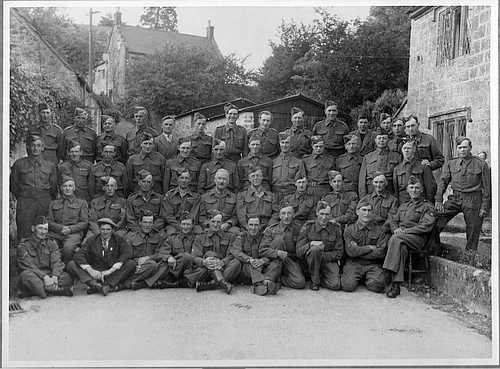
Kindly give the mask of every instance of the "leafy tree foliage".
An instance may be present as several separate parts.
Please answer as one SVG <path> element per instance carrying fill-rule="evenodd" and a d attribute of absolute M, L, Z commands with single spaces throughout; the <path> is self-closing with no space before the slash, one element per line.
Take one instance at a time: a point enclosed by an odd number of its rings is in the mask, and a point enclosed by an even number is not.
<path fill-rule="evenodd" d="M 144 7 L 144 12 L 141 16 L 140 21 L 142 26 L 148 26 L 153 29 L 157 30 L 170 31 L 177 32 L 177 15 L 175 7 Z"/>

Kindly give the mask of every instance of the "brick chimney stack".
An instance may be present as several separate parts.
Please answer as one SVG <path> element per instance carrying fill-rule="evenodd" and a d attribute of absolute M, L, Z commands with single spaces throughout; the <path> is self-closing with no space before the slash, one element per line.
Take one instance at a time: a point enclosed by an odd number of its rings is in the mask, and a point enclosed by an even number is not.
<path fill-rule="evenodd" d="M 214 28 L 215 27 L 211 26 L 211 23 L 209 19 L 208 23 L 207 32 L 207 36 L 206 36 L 210 44 L 214 42 Z"/>

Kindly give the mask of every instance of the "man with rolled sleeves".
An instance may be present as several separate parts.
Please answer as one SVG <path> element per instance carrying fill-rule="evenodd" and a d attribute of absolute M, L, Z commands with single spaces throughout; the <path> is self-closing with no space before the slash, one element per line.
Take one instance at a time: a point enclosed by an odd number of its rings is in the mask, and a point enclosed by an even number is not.
<path fill-rule="evenodd" d="M 312 195 L 308 193 L 307 188 L 308 183 L 307 178 L 303 175 L 298 174 L 295 183 L 296 191 L 292 194 L 285 196 L 283 200 L 279 204 L 279 209 L 285 206 L 291 206 L 294 211 L 294 222 L 297 226 L 299 230 L 305 222 L 315 218 L 315 208 L 316 204 Z M 279 222 L 279 212 L 273 214 L 270 224 Z"/>
<path fill-rule="evenodd" d="M 398 118 L 393 121 L 392 126 L 392 134 L 393 132 L 392 138 L 389 139 L 388 143 L 388 147 L 390 151 L 395 151 L 401 153 L 401 149 L 403 144 L 407 139 L 405 133 L 405 124 L 403 118 Z"/>
<path fill-rule="evenodd" d="M 305 223 L 301 229 L 297 243 L 297 256 L 306 262 L 311 278 L 310 289 L 314 291 L 319 290 L 320 285 L 325 288 L 338 291 L 341 287 L 340 272 L 339 265 L 344 252 L 343 245 L 342 233 L 340 225 L 331 222 L 331 207 L 324 201 L 319 201 L 316 207 L 316 220 L 312 220 Z"/>
<path fill-rule="evenodd" d="M 26 145 L 30 146 L 30 138 L 33 136 L 38 136 L 44 141 L 44 150 L 42 154 L 42 158 L 51 162 L 57 165 L 59 163 L 58 150 L 58 145 L 60 144 L 63 131 L 60 126 L 54 123 L 51 108 L 45 103 L 40 103 L 38 107 L 40 122 L 33 126 L 29 126 L 27 132 Z"/>
<path fill-rule="evenodd" d="M 357 123 L 357 129 L 352 132 L 348 135 L 357 137 L 359 145 L 359 152 L 361 156 L 365 156 L 366 154 L 375 150 L 375 136 L 373 132 L 369 129 L 369 125 L 368 118 L 364 115 L 359 115 Z"/>
<path fill-rule="evenodd" d="M 236 213 L 236 209 L 237 199 L 236 195 L 227 188 L 229 179 L 229 172 L 225 169 L 222 168 L 217 170 L 214 179 L 215 187 L 201 195 L 200 201 L 199 220 L 199 224 L 203 227 L 209 227 L 209 212 L 216 210 L 222 213 L 222 221 L 221 228 L 223 231 L 227 231 L 232 228 L 233 231 L 237 231 L 238 219 Z"/>
<path fill-rule="evenodd" d="M 167 237 L 181 230 L 180 229 L 180 218 L 186 212 L 190 214 L 191 218 L 197 226 L 200 200 L 200 195 L 189 188 L 191 181 L 191 172 L 187 169 L 185 169 L 179 173 L 177 180 L 178 186 L 165 194 L 162 201 L 162 205 L 161 216 L 165 219 L 166 227 L 165 231 Z"/>
<path fill-rule="evenodd" d="M 16 209 L 17 240 L 31 236 L 31 226 L 38 215 L 46 216 L 48 212 L 48 208 L 51 200 L 56 198 L 57 192 L 57 170 L 56 166 L 53 162 L 43 159 L 42 155 L 44 147 L 43 140 L 38 136 L 32 136 L 27 147 L 28 156 L 19 159 L 15 161 L 11 169 L 10 180 L 10 190 L 17 200 Z"/>
<path fill-rule="evenodd" d="M 424 187 L 424 197 L 431 202 L 434 202 L 434 197 L 437 189 L 437 185 L 430 166 L 422 164 L 420 159 L 415 157 L 416 151 L 416 143 L 413 141 L 408 141 L 402 145 L 401 149 L 403 156 L 403 161 L 394 168 L 393 179 L 393 187 L 400 205 L 409 200 L 408 192 L 406 190 L 409 176 L 413 175 L 419 178 Z"/>
<path fill-rule="evenodd" d="M 118 195 L 116 191 L 117 187 L 117 181 L 112 177 L 101 177 L 102 187 L 104 191 L 104 194 L 96 197 L 90 202 L 89 217 L 89 229 L 87 233 L 86 239 L 99 233 L 99 227 L 97 223 L 97 219 L 106 218 L 111 219 L 116 225 L 114 232 L 121 237 L 125 237 L 126 233 L 126 199 Z"/>
<path fill-rule="evenodd" d="M 159 132 L 151 126 L 150 117 L 149 111 L 145 107 L 137 106 L 133 108 L 133 116 L 135 124 L 135 127 L 126 134 L 125 138 L 128 144 L 128 157 L 141 152 L 142 135 L 145 133 L 149 134 L 152 137 L 157 137 L 159 134 Z"/>
<path fill-rule="evenodd" d="M 281 266 L 281 276 L 280 278 L 281 284 L 287 287 L 297 289 L 303 289 L 305 286 L 305 278 L 300 261 L 297 257 L 296 250 L 296 245 L 300 229 L 294 221 L 294 212 L 292 207 L 285 205 L 280 209 L 279 214 L 280 222 L 269 225 L 264 231 L 264 233 L 258 255 L 262 258 L 268 258 L 271 263 L 279 263 Z"/>
<path fill-rule="evenodd" d="M 272 120 L 272 113 L 268 111 L 263 111 L 259 113 L 259 127 L 253 129 L 248 132 L 248 137 L 259 137 L 261 144 L 261 153 L 265 156 L 274 159 L 279 153 L 279 144 L 278 131 L 270 127 Z"/>
<path fill-rule="evenodd" d="M 405 131 L 408 139 L 416 142 L 417 148 L 416 153 L 416 157 L 421 160 L 422 165 L 427 165 L 433 171 L 442 167 L 445 160 L 443 155 L 435 138 L 428 134 L 424 133 L 419 130 L 419 123 L 417 117 L 411 114 L 409 117 L 405 119 Z"/>
<path fill-rule="evenodd" d="M 95 159 L 96 151 L 97 134 L 94 130 L 88 127 L 89 115 L 85 109 L 79 108 L 75 109 L 74 125 L 68 127 L 62 132 L 61 141 L 58 148 L 59 152 L 59 157 L 63 160 L 67 160 L 67 154 L 69 151 L 69 145 L 72 141 L 76 141 L 80 143 L 82 151 L 82 158 L 93 164 Z"/>
<path fill-rule="evenodd" d="M 321 136 L 314 136 L 311 138 L 313 151 L 311 155 L 307 156 L 303 159 L 310 193 L 313 195 L 315 204 L 320 200 L 323 195 L 327 194 L 330 190 L 328 172 L 331 170 L 335 170 L 335 159 L 325 152 L 324 138 Z"/>
<path fill-rule="evenodd" d="M 259 218 L 255 217 L 248 220 L 248 230 L 237 236 L 234 244 L 230 246 L 231 253 L 241 264 L 241 271 L 237 279 L 243 283 L 252 285 L 252 292 L 258 295 L 275 295 L 280 286 L 276 283 L 281 273 L 281 263 L 277 261 L 270 262 L 269 258 L 260 257 L 259 253 L 260 245 L 263 236 Z"/>
<path fill-rule="evenodd" d="M 272 168 L 272 192 L 276 195 L 278 203 L 282 201 L 285 196 L 295 193 L 295 180 L 296 176 L 305 177 L 305 168 L 302 160 L 294 156 L 290 152 L 290 135 L 281 131 L 279 134 L 279 140 L 281 152 L 277 158 L 273 159 Z"/>
<path fill-rule="evenodd" d="M 290 135 L 290 153 L 301 160 L 305 155 L 308 155 L 312 153 L 311 140 L 312 132 L 309 130 L 304 128 L 305 112 L 301 109 L 296 107 L 292 107 L 291 112 L 291 127 L 281 133 Z"/>
<path fill-rule="evenodd" d="M 490 171 L 486 163 L 480 159 L 471 155 L 472 143 L 470 139 L 462 136 L 456 138 L 458 157 L 447 161 L 443 167 L 437 190 L 435 207 L 439 214 L 438 227 L 440 231 L 444 228 L 448 221 L 461 212 L 464 214 L 466 224 L 467 250 L 477 250 L 479 238 L 483 220 L 487 214 L 491 205 L 491 184 Z M 443 195 L 447 188 L 450 183 L 453 191 L 443 206 Z"/>
<path fill-rule="evenodd" d="M 339 156 L 336 160 L 336 169 L 342 174 L 344 185 L 344 189 L 348 191 L 358 192 L 359 174 L 363 158 L 359 151 L 359 140 L 358 136 L 349 134 L 344 137 L 346 153 Z"/>
<path fill-rule="evenodd" d="M 98 220 L 99 230 L 99 234 L 89 238 L 75 254 L 73 259 L 67 264 L 66 268 L 69 273 L 77 278 L 88 287 L 87 294 L 100 293 L 105 296 L 110 292 L 121 289 L 119 284 L 127 279 L 136 269 L 136 263 L 130 259 L 132 254 L 131 247 L 124 239 L 114 233 L 115 223 L 110 219 L 102 218 Z"/>
<path fill-rule="evenodd" d="M 358 189 L 358 194 L 360 198 L 373 191 L 372 181 L 376 172 L 380 172 L 384 174 L 388 182 L 387 189 L 389 192 L 394 193 L 392 177 L 394 169 L 401 160 L 401 154 L 391 151 L 387 148 L 387 144 L 388 138 L 387 134 L 380 129 L 375 132 L 376 136 L 375 141 L 377 147 L 375 151 L 371 152 L 364 156 L 360 171 Z"/>
<path fill-rule="evenodd" d="M 265 228 L 268 225 L 273 213 L 277 210 L 278 205 L 275 196 L 272 192 L 265 190 L 262 184 L 263 175 L 261 167 L 253 167 L 255 168 L 250 168 L 248 176 L 250 184 L 247 190 L 238 193 L 237 198 L 236 214 L 237 214 L 239 226 L 243 229 L 247 229 L 247 222 L 250 217 L 258 216 Z"/>
<path fill-rule="evenodd" d="M 126 165 L 127 173 L 127 177 L 129 181 L 128 192 L 132 193 L 138 190 L 137 174 L 141 170 L 147 170 L 153 175 L 153 189 L 155 192 L 162 193 L 165 169 L 166 166 L 164 157 L 160 153 L 152 151 L 153 149 L 153 136 L 146 132 L 141 133 L 141 149 L 140 153 L 131 155 L 128 160 Z"/>
<path fill-rule="evenodd" d="M 189 170 L 191 182 L 189 183 L 189 187 L 193 192 L 197 192 L 198 181 L 201 165 L 201 161 L 195 158 L 192 154 L 192 148 L 190 138 L 179 139 L 179 153 L 176 158 L 171 159 L 166 162 L 163 184 L 163 191 L 164 193 L 176 187 L 178 183 L 178 176 L 186 170 Z"/>
<path fill-rule="evenodd" d="M 400 285 L 404 280 L 404 271 L 408 250 L 423 250 L 428 240 L 436 221 L 434 206 L 428 201 L 423 198 L 423 186 L 418 178 L 411 176 L 409 179 L 407 189 L 410 196 L 410 200 L 399 207 L 398 211 L 394 217 L 390 219 L 390 227 L 393 234 L 389 240 L 386 256 L 383 264 L 383 268 L 390 272 L 391 282 L 390 286 L 386 293 L 389 298 L 396 298 L 400 293 Z"/>
<path fill-rule="evenodd" d="M 127 188 L 129 181 L 127 174 L 127 170 L 125 165 L 115 159 L 116 151 L 116 147 L 112 145 L 105 145 L 102 150 L 102 160 L 92 166 L 90 180 L 94 182 L 91 186 L 95 189 L 95 195 L 99 196 L 105 193 L 104 192 L 101 179 L 104 177 L 113 177 L 116 181 L 117 188 L 116 191 L 119 196 L 125 197 L 127 193 Z"/>
<path fill-rule="evenodd" d="M 193 118 L 195 125 L 195 132 L 188 137 L 191 142 L 192 155 L 197 159 L 203 164 L 209 162 L 211 158 L 213 140 L 211 136 L 210 136 L 205 133 L 206 125 L 206 120 L 205 116 L 197 112 L 196 111 Z"/>
<path fill-rule="evenodd" d="M 104 158 L 102 156 L 103 148 L 108 145 L 113 145 L 116 149 L 116 154 L 115 159 L 121 163 L 126 164 L 128 157 L 128 143 L 124 137 L 120 135 L 115 132 L 116 124 L 115 118 L 111 116 L 107 115 L 101 115 L 102 129 L 102 133 L 97 136 L 96 149 L 96 161 L 99 162 Z"/>
<path fill-rule="evenodd" d="M 75 141 L 68 143 L 67 160 L 60 164 L 59 165 L 58 170 L 59 178 L 66 177 L 72 177 L 75 181 L 75 197 L 86 200 L 88 204 L 94 196 L 95 192 L 94 186 L 95 182 L 92 177 L 92 164 L 88 161 L 82 158 L 83 152 L 80 143 Z"/>
<path fill-rule="evenodd" d="M 73 296 L 72 287 L 73 281 L 70 275 L 63 270 L 65 266 L 61 259 L 60 251 L 56 242 L 52 239 L 48 237 L 48 220 L 43 216 L 39 216 L 33 221 L 31 237 L 22 240 L 19 244 L 17 250 L 17 258 L 19 267 L 21 270 L 19 282 L 20 291 L 23 296 L 37 296 L 43 299 L 50 295 L 54 295 Z"/>
<path fill-rule="evenodd" d="M 344 190 L 343 183 L 343 178 L 341 173 L 337 171 L 329 171 L 328 173 L 330 180 L 330 184 L 332 191 L 323 196 L 321 200 L 326 202 L 330 207 L 330 218 L 332 222 L 336 222 L 342 226 L 352 223 L 356 220 L 356 216 L 355 211 L 358 200 L 358 195 L 354 192 Z"/>
<path fill-rule="evenodd" d="M 153 286 L 155 281 L 150 280 L 149 277 L 153 276 L 158 271 L 159 263 L 162 261 L 166 262 L 168 258 L 163 249 L 163 241 L 158 231 L 153 229 L 154 219 L 152 212 L 146 210 L 140 215 L 139 229 L 128 234 L 126 240 L 131 246 L 132 254 L 130 258 L 136 263 L 136 268 L 135 273 L 128 278 L 123 282 L 121 288 L 136 290 Z"/>
<path fill-rule="evenodd" d="M 175 115 L 167 115 L 162 118 L 162 122 L 161 127 L 162 131 L 159 135 L 154 137 L 154 146 L 153 150 L 158 152 L 163 155 L 166 160 L 172 159 L 176 157 L 178 153 L 178 146 L 179 142 L 178 138 L 173 134 L 173 130 L 175 125 Z"/>
<path fill-rule="evenodd" d="M 388 242 L 390 234 L 372 219 L 371 214 L 371 205 L 366 200 L 360 200 L 356 207 L 357 221 L 347 226 L 344 231 L 345 251 L 348 257 L 343 268 L 341 279 L 342 290 L 349 292 L 354 291 L 360 282 L 364 282 L 367 289 L 374 292 L 379 293 L 383 292 L 386 284 L 386 278 L 385 273 L 382 268 L 382 264 L 385 257 Z"/>
<path fill-rule="evenodd" d="M 271 183 L 273 171 L 273 160 L 261 153 L 261 138 L 258 136 L 251 136 L 249 139 L 249 154 L 245 157 L 238 161 L 238 174 L 240 181 L 240 191 L 244 191 L 248 189 L 249 185 L 248 176 L 249 170 L 258 166 L 262 169 L 263 179 L 262 185 L 267 191 L 271 191 Z"/>
<path fill-rule="evenodd" d="M 313 135 L 319 135 L 323 137 L 325 146 L 326 153 L 336 158 L 344 153 L 344 146 L 343 137 L 349 133 L 349 127 L 343 122 L 337 119 L 338 111 L 338 106 L 336 102 L 328 100 L 325 103 L 325 112 L 326 118 L 319 122 L 315 123 L 312 131 Z"/>
<path fill-rule="evenodd" d="M 75 182 L 73 178 L 69 177 L 63 177 L 61 184 L 61 198 L 55 200 L 50 203 L 48 216 L 49 226 L 49 230 L 54 237 L 59 240 L 62 247 L 62 258 L 65 263 L 72 259 L 76 248 L 79 247 L 83 237 L 86 234 L 88 226 L 88 205 L 86 201 L 78 198 L 74 195 L 75 187 Z"/>
<path fill-rule="evenodd" d="M 377 171 L 372 181 L 373 192 L 364 196 L 361 200 L 370 204 L 371 206 L 370 213 L 374 222 L 388 230 L 389 228 L 389 220 L 396 215 L 398 209 L 399 203 L 396 197 L 387 191 L 387 180 L 384 174 Z"/>
<path fill-rule="evenodd" d="M 128 231 L 139 231 L 139 226 L 140 218 L 145 210 L 151 211 L 155 219 L 153 227 L 156 231 L 161 231 L 166 223 L 161 215 L 162 199 L 162 195 L 152 190 L 153 180 L 151 173 L 145 170 L 141 170 L 138 174 L 138 178 L 139 190 L 127 198 L 126 219 Z"/>
<path fill-rule="evenodd" d="M 214 138 L 224 141 L 226 144 L 226 157 L 230 160 L 237 162 L 248 154 L 247 136 L 247 132 L 244 127 L 237 125 L 237 120 L 239 115 L 237 107 L 229 103 L 224 106 L 224 109 L 227 121 L 226 125 L 216 127 L 214 134 Z"/>
<path fill-rule="evenodd" d="M 231 282 L 239 275 L 241 268 L 241 263 L 230 254 L 230 246 L 234 243 L 235 237 L 232 233 L 223 231 L 220 227 L 222 223 L 222 214 L 216 210 L 210 212 L 209 225 L 207 229 L 201 234 L 195 237 L 191 254 L 193 258 L 193 262 L 196 267 L 189 272 L 185 272 L 185 276 L 190 286 L 194 285 L 197 292 L 215 289 L 224 289 L 227 294 L 231 294 L 232 286 Z"/>
<path fill-rule="evenodd" d="M 215 187 L 214 177 L 217 171 L 222 168 L 228 170 L 229 176 L 228 189 L 233 192 L 238 192 L 240 183 L 237 167 L 237 163 L 227 159 L 225 156 L 226 150 L 226 146 L 225 142 L 214 138 L 212 151 L 213 153 L 213 159 L 209 162 L 202 164 L 200 171 L 198 183 L 198 193 L 202 194 Z"/>

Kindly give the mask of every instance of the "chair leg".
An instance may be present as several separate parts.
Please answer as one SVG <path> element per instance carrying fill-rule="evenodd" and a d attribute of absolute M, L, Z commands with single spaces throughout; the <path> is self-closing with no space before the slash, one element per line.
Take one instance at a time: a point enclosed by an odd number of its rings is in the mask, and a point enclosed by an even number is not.
<path fill-rule="evenodd" d="M 412 286 L 412 254 L 410 251 L 408 257 L 409 262 L 408 267 L 408 290 L 411 290 Z"/>

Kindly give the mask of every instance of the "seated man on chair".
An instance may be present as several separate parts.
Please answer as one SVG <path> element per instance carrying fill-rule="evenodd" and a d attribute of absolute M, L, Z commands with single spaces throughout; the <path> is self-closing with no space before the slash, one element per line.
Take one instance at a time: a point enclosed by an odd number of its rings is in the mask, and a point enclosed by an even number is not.
<path fill-rule="evenodd" d="M 436 222 L 436 218 L 433 204 L 423 197 L 423 185 L 417 177 L 411 176 L 408 181 L 407 190 L 411 200 L 400 206 L 395 216 L 390 221 L 390 227 L 393 234 L 389 240 L 386 256 L 383 264 L 383 268 L 391 273 L 391 283 L 386 295 L 391 298 L 397 297 L 400 293 L 400 285 L 404 280 L 404 269 L 409 249 L 419 251 L 425 248 L 430 234 Z"/>

